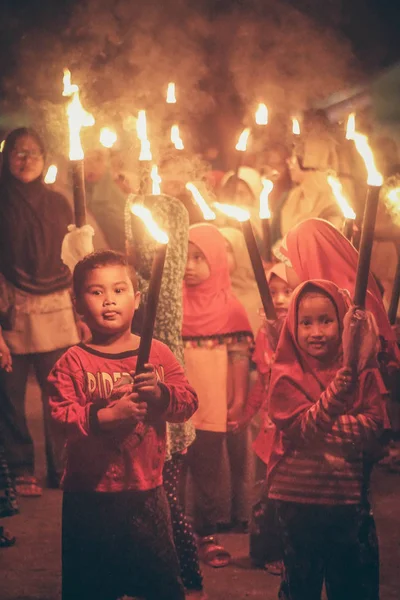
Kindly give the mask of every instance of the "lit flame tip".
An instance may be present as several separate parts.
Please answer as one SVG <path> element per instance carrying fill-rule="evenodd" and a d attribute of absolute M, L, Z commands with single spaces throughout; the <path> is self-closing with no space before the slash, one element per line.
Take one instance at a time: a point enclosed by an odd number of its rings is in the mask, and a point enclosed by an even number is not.
<path fill-rule="evenodd" d="M 250 215 L 249 211 L 240 207 L 226 204 L 218 203 L 220 202 L 215 202 L 214 205 L 218 210 L 227 216 L 236 219 L 240 222 L 244 222 L 250 220 Z"/>
<path fill-rule="evenodd" d="M 183 150 L 184 146 L 182 138 L 180 137 L 180 133 L 179 126 L 176 124 L 171 126 L 171 141 L 174 145 L 176 150 Z"/>
<path fill-rule="evenodd" d="M 103 127 L 100 132 L 100 142 L 104 147 L 108 148 L 112 148 L 115 143 L 116 143 L 117 139 L 117 135 L 115 131 L 107 127 Z"/>
<path fill-rule="evenodd" d="M 57 178 L 58 169 L 56 165 L 52 164 L 53 165 L 50 165 L 44 178 L 44 183 L 49 184 L 54 184 Z"/>
<path fill-rule="evenodd" d="M 343 193 L 342 185 L 339 179 L 331 175 L 330 174 L 327 178 L 328 183 L 330 186 L 337 202 L 342 212 L 345 219 L 350 219 L 354 220 L 356 218 L 356 214 L 352 208 L 349 204 L 346 198 Z"/>
<path fill-rule="evenodd" d="M 365 164 L 368 173 L 367 184 L 370 186 L 378 187 L 382 186 L 383 182 L 383 177 L 376 167 L 374 158 L 373 153 L 369 145 L 368 141 L 368 137 L 355 131 L 352 138 L 355 144 L 357 150 L 361 156 Z"/>
<path fill-rule="evenodd" d="M 70 145 L 69 156 L 70 160 L 83 160 L 84 154 L 80 138 L 80 132 L 82 127 L 94 126 L 95 121 L 94 117 L 84 109 L 80 101 L 79 94 L 79 88 L 76 84 L 71 84 L 71 74 L 68 69 L 64 69 L 64 75 L 63 80 L 64 86 L 63 95 L 71 98 L 66 110 L 68 118 L 69 128 L 69 137 Z"/>
<path fill-rule="evenodd" d="M 168 235 L 164 231 L 160 229 L 156 222 L 154 220 L 150 211 L 142 204 L 136 203 L 131 206 L 131 212 L 136 216 L 140 218 L 144 223 L 149 232 L 159 244 L 167 244 L 169 241 Z"/>
<path fill-rule="evenodd" d="M 166 102 L 169 104 L 174 104 L 177 102 L 176 99 L 176 87 L 174 82 L 170 82 L 168 85 Z"/>
<path fill-rule="evenodd" d="M 162 180 L 158 172 L 158 166 L 154 164 L 151 169 L 152 190 L 152 194 L 155 195 L 160 195 L 161 193 L 161 184 Z"/>
<path fill-rule="evenodd" d="M 262 219 L 271 219 L 271 213 L 269 207 L 269 196 L 274 186 L 272 180 L 262 178 L 262 182 L 263 188 L 260 194 L 260 198 L 259 217 Z"/>
<path fill-rule="evenodd" d="M 295 135 L 300 135 L 301 133 L 300 125 L 299 121 L 296 117 L 292 117 L 292 133 Z"/>
<path fill-rule="evenodd" d="M 251 131 L 251 129 L 249 128 L 245 128 L 240 135 L 238 142 L 236 145 L 236 150 L 239 151 L 245 152 L 247 149 L 247 145 Z"/>
<path fill-rule="evenodd" d="M 267 125 L 268 123 L 268 110 L 267 106 L 263 103 L 260 103 L 255 114 L 255 120 L 258 125 Z"/>
<path fill-rule="evenodd" d="M 355 120 L 356 114 L 353 112 L 349 114 L 347 122 L 346 133 L 346 139 L 349 140 L 353 140 L 356 131 L 355 128 Z"/>
<path fill-rule="evenodd" d="M 210 208 L 200 192 L 196 186 L 192 182 L 188 182 L 185 186 L 187 190 L 191 192 L 195 201 L 199 207 L 202 212 L 203 216 L 205 220 L 215 220 L 216 216 L 215 212 Z"/>

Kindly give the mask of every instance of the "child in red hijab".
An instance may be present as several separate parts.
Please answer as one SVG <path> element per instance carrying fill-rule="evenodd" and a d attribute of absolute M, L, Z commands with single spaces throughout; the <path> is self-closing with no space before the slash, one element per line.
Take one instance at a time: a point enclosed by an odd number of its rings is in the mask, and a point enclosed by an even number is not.
<path fill-rule="evenodd" d="M 287 269 L 288 283 L 295 288 L 301 282 L 313 279 L 325 279 L 333 282 L 341 288 L 349 291 L 351 296 L 354 296 L 358 257 L 358 252 L 348 240 L 330 223 L 321 219 L 307 219 L 294 228 L 285 236 L 280 247 L 275 252 L 279 260 L 285 263 Z M 374 316 L 378 326 L 381 339 L 381 351 L 379 357 L 382 374 L 391 373 L 400 367 L 400 354 L 397 347 L 395 334 L 390 325 L 383 302 L 380 290 L 371 272 L 369 276 L 366 307 Z"/>
<path fill-rule="evenodd" d="M 324 579 L 329 600 L 379 600 L 378 550 L 374 524 L 367 500 L 368 468 L 372 463 L 374 446 L 384 428 L 386 417 L 382 395 L 386 393 L 379 371 L 373 362 L 353 379 L 351 370 L 343 367 L 342 354 L 343 319 L 347 309 L 345 296 L 335 284 L 320 279 L 301 284 L 294 292 L 279 342 L 272 371 L 269 398 L 269 414 L 277 429 L 268 466 L 268 496 L 275 501 L 283 545 L 288 595 L 291 600 L 320 600 Z"/>
<path fill-rule="evenodd" d="M 195 530 L 199 538 L 200 554 L 205 562 L 215 567 L 222 567 L 229 563 L 230 556 L 216 539 L 217 524 L 220 518 L 221 491 L 221 465 L 228 421 L 235 421 L 241 412 L 247 391 L 249 364 L 249 347 L 252 339 L 251 328 L 244 308 L 232 293 L 231 289 L 225 239 L 215 226 L 208 224 L 198 224 L 190 227 L 188 258 L 183 287 L 183 326 L 182 333 L 185 346 L 185 361 L 187 377 L 197 391 L 199 398 L 199 408 L 193 420 L 196 428 L 196 441 L 188 448 L 187 461 L 194 482 Z"/>

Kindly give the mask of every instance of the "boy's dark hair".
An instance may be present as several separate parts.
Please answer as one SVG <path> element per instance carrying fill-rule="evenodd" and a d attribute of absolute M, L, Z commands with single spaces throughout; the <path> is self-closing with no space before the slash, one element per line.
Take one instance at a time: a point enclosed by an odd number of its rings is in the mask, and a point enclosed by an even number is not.
<path fill-rule="evenodd" d="M 102 250 L 100 251 L 94 252 L 86 256 L 76 264 L 73 274 L 73 293 L 75 298 L 79 298 L 82 292 L 88 272 L 100 267 L 111 266 L 122 266 L 127 268 L 131 280 L 136 293 L 138 285 L 136 271 L 126 256 L 121 253 L 111 250 Z"/>

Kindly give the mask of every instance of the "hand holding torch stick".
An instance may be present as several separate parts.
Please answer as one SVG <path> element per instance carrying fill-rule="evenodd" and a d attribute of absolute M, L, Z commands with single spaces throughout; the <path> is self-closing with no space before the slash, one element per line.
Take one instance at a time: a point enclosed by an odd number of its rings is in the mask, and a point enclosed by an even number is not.
<path fill-rule="evenodd" d="M 158 243 L 158 245 L 154 256 L 150 281 L 148 291 L 144 317 L 139 347 L 136 369 L 136 374 L 145 372 L 144 364 L 148 363 L 153 335 L 155 321 L 157 312 L 157 308 L 161 285 L 164 266 L 169 239 L 166 233 L 161 230 L 154 221 L 150 211 L 141 204 L 132 204 L 131 210 L 134 215 L 142 219 L 148 230 Z"/>
<path fill-rule="evenodd" d="M 229 217 L 237 219 L 241 224 L 242 229 L 252 266 L 258 288 L 267 320 L 277 320 L 277 315 L 265 273 L 262 261 L 258 248 L 250 220 L 250 214 L 247 210 L 234 206 L 218 203 L 214 203 L 216 208 Z"/>

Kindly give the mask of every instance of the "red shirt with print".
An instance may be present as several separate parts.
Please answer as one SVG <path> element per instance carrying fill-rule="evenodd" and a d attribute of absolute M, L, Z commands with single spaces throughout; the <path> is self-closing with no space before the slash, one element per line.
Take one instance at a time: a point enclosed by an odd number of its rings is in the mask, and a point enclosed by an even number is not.
<path fill-rule="evenodd" d="M 54 421 L 63 428 L 66 439 L 65 452 L 65 465 L 62 486 L 65 491 L 117 492 L 127 490 L 145 491 L 161 485 L 166 443 L 166 422 L 183 422 L 189 419 L 198 407 L 197 395 L 186 379 L 183 369 L 167 346 L 153 339 L 149 362 L 154 365 L 163 389 L 169 400 L 166 410 L 160 414 L 155 414 L 137 425 L 123 425 L 112 431 L 102 431 L 94 426 L 93 412 L 105 407 L 118 397 L 118 380 L 135 370 L 137 359 L 137 350 L 118 354 L 109 354 L 97 351 L 82 344 L 70 348 L 55 365 L 48 379 L 50 386 L 50 404 Z"/>

